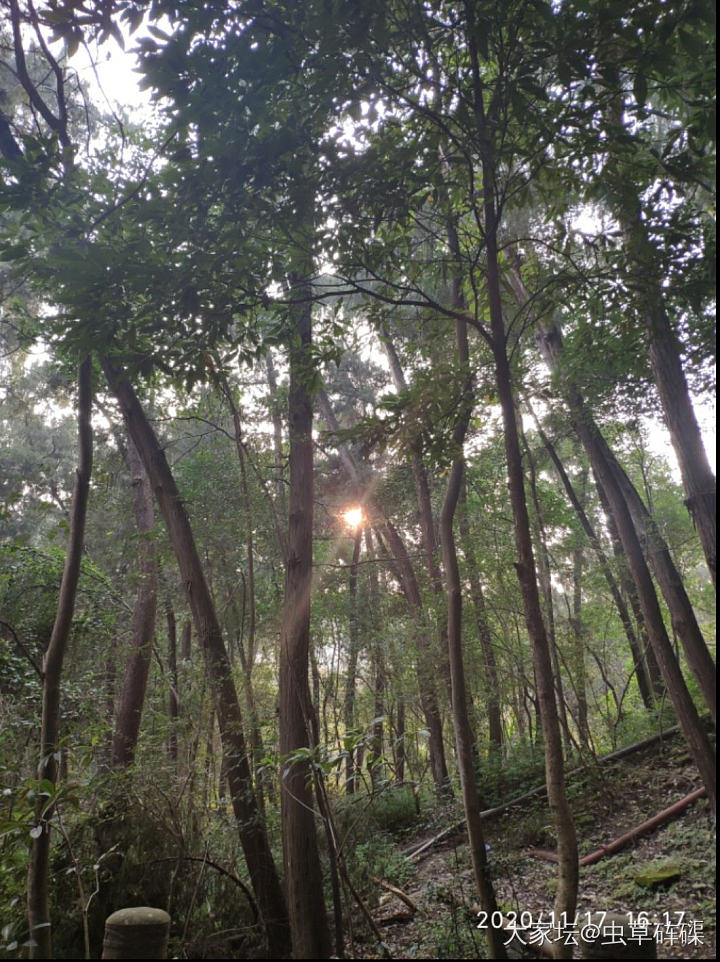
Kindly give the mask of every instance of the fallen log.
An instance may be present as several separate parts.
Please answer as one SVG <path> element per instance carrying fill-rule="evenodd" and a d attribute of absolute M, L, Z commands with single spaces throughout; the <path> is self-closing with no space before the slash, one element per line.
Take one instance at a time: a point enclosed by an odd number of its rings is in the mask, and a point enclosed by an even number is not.
<path fill-rule="evenodd" d="M 598 764 L 614 761 L 641 750 L 678 732 L 680 726 L 673 726 L 641 741 L 603 756 L 597 760 Z M 404 853 L 407 859 L 413 860 L 435 845 L 454 834 L 464 829 L 466 820 L 462 819 L 445 828 L 435 836 L 416 847 L 412 847 Z M 485 820 L 503 812 L 509 808 L 529 799 L 546 792 L 546 785 L 543 784 L 500 805 L 481 812 L 481 818 Z M 586 766 L 579 766 L 565 773 L 566 778 L 584 771 Z"/>
<path fill-rule="evenodd" d="M 681 812 L 691 804 L 706 794 L 706 789 L 703 787 L 691 793 L 669 807 L 620 836 L 608 844 L 583 857 L 578 861 L 581 867 L 593 864 L 602 858 L 613 854 L 620 850 L 640 835 L 656 827 Z M 558 862 L 558 857 L 554 852 L 538 849 L 530 849 L 526 854 L 549 861 Z"/>
<path fill-rule="evenodd" d="M 418 907 L 414 901 L 403 891 L 399 888 L 386 881 L 374 876 L 370 876 L 371 880 L 382 888 L 396 897 L 404 903 L 409 908 L 413 915 L 418 912 Z"/>

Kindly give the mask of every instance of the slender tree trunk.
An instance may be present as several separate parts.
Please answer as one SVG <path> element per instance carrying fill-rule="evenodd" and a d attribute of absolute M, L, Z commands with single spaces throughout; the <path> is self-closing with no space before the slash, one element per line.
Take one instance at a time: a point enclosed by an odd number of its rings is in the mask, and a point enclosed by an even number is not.
<path fill-rule="evenodd" d="M 254 526 L 254 515 L 248 480 L 247 461 L 239 409 L 227 378 L 222 374 L 220 382 L 223 394 L 230 409 L 233 421 L 233 431 L 240 474 L 246 550 L 246 576 L 244 580 L 244 589 L 247 594 L 247 604 L 243 604 L 243 612 L 240 625 L 241 639 L 238 646 L 243 676 L 242 682 L 246 706 L 250 723 L 250 735 L 253 769 L 255 774 L 265 753 L 257 710 L 252 675 L 256 657 L 256 617 Z M 259 808 L 265 817 L 265 786 L 261 777 L 256 775 L 256 790 Z M 247 611 L 247 632 L 245 632 L 245 615 Z"/>
<path fill-rule="evenodd" d="M 477 785 L 478 774 L 475 769 L 475 740 L 469 718 L 462 648 L 462 595 L 458 560 L 453 528 L 454 517 L 462 485 L 465 463 L 462 449 L 473 406 L 472 380 L 469 368 L 469 353 L 466 323 L 456 321 L 456 344 L 463 382 L 463 401 L 453 431 L 453 444 L 459 452 L 453 460 L 440 517 L 440 531 L 447 590 L 447 606 L 448 614 L 447 633 L 455 739 L 463 802 L 474 874 L 482 907 L 491 919 L 498 908 L 493 886 L 489 876 L 484 837 L 480 814 L 482 808 Z M 487 931 L 491 958 L 502 959 L 507 957 L 502 929 L 491 925 Z"/>
<path fill-rule="evenodd" d="M 446 795 L 452 794 L 446 760 L 440 711 L 434 673 L 432 651 L 427 635 L 422 600 L 413 567 L 404 544 L 397 530 L 390 521 L 385 520 L 382 529 L 395 562 L 403 591 L 415 618 L 415 639 L 418 652 L 416 667 L 421 706 L 429 734 L 429 747 L 430 765 L 434 784 L 440 793 Z"/>
<path fill-rule="evenodd" d="M 638 641 L 644 658 L 651 687 L 656 702 L 662 699 L 666 693 L 665 686 L 649 638 L 637 592 L 622 546 L 611 508 L 602 486 L 595 477 L 595 486 L 610 535 L 614 556 L 618 564 L 622 589 L 631 607 L 637 628 Z"/>
<path fill-rule="evenodd" d="M 574 919 L 579 875 L 577 844 L 574 824 L 565 789 L 563 750 L 554 687 L 551 653 L 542 617 L 525 495 L 514 399 L 512 395 L 510 371 L 506 352 L 498 283 L 493 307 L 493 342 L 498 390 L 503 416 L 510 496 L 513 512 L 518 561 L 516 567 L 522 593 L 527 627 L 533 648 L 537 702 L 545 744 L 545 761 L 548 798 L 557 836 L 559 876 L 555 905 L 555 918 Z M 560 958 L 570 957 L 566 947 L 558 941 L 555 945 L 555 956 Z"/>
<path fill-rule="evenodd" d="M 598 456 L 609 465 L 625 501 L 648 563 L 656 578 L 665 599 L 674 629 L 684 649 L 689 665 L 697 680 L 714 723 L 716 719 L 716 667 L 701 632 L 693 609 L 684 587 L 682 579 L 673 562 L 668 547 L 634 486 L 618 462 L 595 422 L 576 384 L 567 383 L 565 387 L 565 396 L 575 425 L 584 424 L 590 431 Z M 544 322 L 537 333 L 538 348 L 550 368 L 556 370 L 562 349 L 562 334 L 554 323 Z M 529 296 L 518 270 L 508 271 L 508 279 L 520 303 L 527 303 Z M 599 480 L 598 472 L 593 468 L 595 475 Z"/>
<path fill-rule="evenodd" d="M 46 780 L 55 788 L 58 775 L 60 704 L 62 670 L 71 630 L 80 571 L 92 468 L 92 434 L 91 419 L 92 397 L 92 370 L 90 357 L 80 364 L 78 379 L 78 458 L 73 494 L 67 550 L 59 594 L 57 611 L 48 647 L 43 660 L 42 713 L 38 778 Z M 44 810 L 45 796 L 41 795 L 36 808 L 28 875 L 27 905 L 31 945 L 30 958 L 52 959 L 52 934 L 50 908 L 50 835 L 55 806 L 51 805 Z"/>
<path fill-rule="evenodd" d="M 654 701 L 653 692 L 643 651 L 633 626 L 631 616 L 598 537 L 576 493 L 573 485 L 553 445 L 542 429 L 534 412 L 530 409 L 541 439 L 562 483 L 568 498 L 592 547 L 610 592 L 624 630 L 633 659 L 637 681 L 643 703 L 648 710 L 652 709 Z"/>
<path fill-rule="evenodd" d="M 169 597 L 166 597 L 165 606 L 168 635 L 168 668 L 170 676 L 169 711 L 168 755 L 172 763 L 177 767 L 178 753 L 178 732 L 179 706 L 179 679 L 177 661 L 177 626 L 175 614 Z"/>
<path fill-rule="evenodd" d="M 397 695 L 396 704 L 395 753 L 395 773 L 396 781 L 399 786 L 403 785 L 405 781 L 406 755 L 406 712 L 404 695 L 401 690 Z"/>
<path fill-rule="evenodd" d="M 590 743 L 590 733 L 588 721 L 588 710 L 586 684 L 584 630 L 582 619 L 582 580 L 584 557 L 582 545 L 578 543 L 573 550 L 573 595 L 571 624 L 574 638 L 574 650 L 573 655 L 576 699 L 577 697 L 577 725 L 581 743 L 586 748 Z"/>
<path fill-rule="evenodd" d="M 571 752 L 573 743 L 568 718 L 568 714 L 559 658 L 552 587 L 550 557 L 547 545 L 543 515 L 537 490 L 535 461 L 521 427 L 520 434 L 526 452 L 529 470 L 529 481 L 535 521 L 534 530 L 537 548 L 538 561 L 537 566 L 540 587 L 545 604 L 546 629 L 551 654 L 559 715 L 566 752 Z"/>
<path fill-rule="evenodd" d="M 344 723 L 346 736 L 354 737 L 355 725 L 355 705 L 357 664 L 359 652 L 359 611 L 357 595 L 358 567 L 361 546 L 362 528 L 358 527 L 355 534 L 353 553 L 349 576 L 349 642 L 348 663 L 346 673 L 344 699 Z M 346 773 L 345 788 L 347 794 L 354 794 L 356 786 L 356 750 L 350 746 L 347 750 L 345 762 Z"/>
<path fill-rule="evenodd" d="M 112 362 L 105 358 L 103 365 L 109 384 L 120 404 L 128 429 L 148 473 L 180 571 L 182 581 L 204 657 L 220 728 L 223 750 L 228 757 L 228 779 L 241 843 L 271 952 L 279 958 L 286 957 L 290 948 L 286 906 L 270 850 L 265 827 L 260 818 L 253 790 L 244 736 L 241 712 L 219 623 L 185 508 L 165 455 L 142 409 L 130 383 Z"/>
<path fill-rule="evenodd" d="M 621 191 L 609 192 L 611 197 L 622 195 L 622 203 L 614 203 L 614 212 L 622 229 L 629 268 L 628 284 L 634 296 L 637 311 L 647 331 L 649 357 L 665 420 L 677 458 L 688 508 L 698 533 L 712 581 L 716 583 L 716 480 L 709 463 L 683 371 L 680 344 L 669 318 L 656 251 L 650 238 L 638 196 L 633 194 L 632 174 L 625 161 L 626 152 L 615 154 L 611 150 L 609 163 L 604 175 L 623 185 Z M 600 72 L 610 94 L 605 103 L 605 119 L 610 132 L 610 144 L 626 143 L 629 136 L 624 116 L 624 102 L 619 72 L 613 65 L 600 63 Z"/>
<path fill-rule="evenodd" d="M 598 433 L 597 442 L 610 466 L 628 507 L 631 518 L 639 537 L 649 565 L 659 585 L 668 608 L 673 628 L 681 643 L 689 666 L 697 681 L 714 723 L 716 723 L 716 667 L 701 631 L 680 574 L 673 561 L 668 547 L 631 481 L 617 461 L 602 435 Z"/>
<path fill-rule="evenodd" d="M 575 914 L 579 874 L 577 843 L 574 823 L 565 789 L 563 751 L 554 688 L 551 655 L 542 615 L 525 493 L 521 455 L 502 307 L 497 242 L 498 219 L 495 201 L 496 193 L 495 160 L 484 105 L 484 91 L 476 43 L 477 28 L 473 4 L 466 0 L 467 36 L 473 83 L 473 100 L 482 170 L 482 194 L 486 255 L 485 273 L 496 381 L 503 422 L 510 500 L 513 514 L 517 555 L 516 569 L 521 589 L 528 633 L 532 644 L 536 683 L 545 743 L 545 764 L 548 800 L 557 836 L 558 854 L 558 886 L 555 901 L 555 917 L 572 920 Z M 560 941 L 553 946 L 556 957 L 563 958 L 571 955 L 571 949 Z"/>
<path fill-rule="evenodd" d="M 137 553 L 140 576 L 133 616 L 132 649 L 126 660 L 123 685 L 116 716 L 112 760 L 113 769 L 124 769 L 132 764 L 138 740 L 149 671 L 157 608 L 157 551 L 153 537 L 155 523 L 150 482 L 133 440 L 129 436 L 127 447 L 127 463 L 131 476 L 135 518 L 139 537 Z"/>
<path fill-rule="evenodd" d="M 545 743 L 545 761 L 548 798 L 557 836 L 559 875 L 555 906 L 555 918 L 574 919 L 579 875 L 577 844 L 574 823 L 565 790 L 563 750 L 554 689 L 551 653 L 543 621 L 538 592 L 529 521 L 525 497 L 515 408 L 512 394 L 510 372 L 506 354 L 498 285 L 495 311 L 501 320 L 493 323 L 493 341 L 498 389 L 503 416 L 510 496 L 513 511 L 518 561 L 516 566 L 524 604 L 527 628 L 533 647 L 536 687 L 540 717 Z M 568 957 L 567 947 L 556 942 L 555 953 L 558 958 Z"/>
<path fill-rule="evenodd" d="M 376 559 L 371 528 L 366 524 L 363 531 L 368 559 L 370 563 L 369 579 L 371 608 L 370 619 L 372 630 L 371 657 L 374 679 L 374 713 L 370 757 L 368 761 L 373 788 L 378 790 L 383 776 L 383 768 L 381 761 L 383 756 L 386 677 L 386 663 L 384 646 L 381 635 L 380 589 L 375 561 Z"/>
<path fill-rule="evenodd" d="M 590 460 L 593 471 L 608 500 L 636 588 L 649 638 L 689 748 L 706 787 L 711 805 L 715 808 L 715 758 L 686 685 L 666 630 L 652 580 L 629 508 L 625 493 L 621 487 L 616 469 L 608 456 L 609 450 L 591 416 L 580 393 L 572 383 L 566 383 L 564 387 L 574 427 Z M 544 353 L 549 361 L 561 368 L 561 340 L 558 329 L 554 328 L 548 332 L 543 332 Z"/>
<path fill-rule="evenodd" d="M 278 384 L 271 351 L 268 351 L 265 357 L 268 383 L 271 392 L 270 405 L 270 410 L 273 427 L 273 449 L 275 484 L 277 507 L 278 514 L 283 521 L 287 521 L 287 502 L 283 466 L 283 445 L 282 412 L 281 406 L 278 401 Z M 287 546 L 282 536 L 280 547 L 284 557 Z"/>
<path fill-rule="evenodd" d="M 476 628 L 483 656 L 484 670 L 484 701 L 487 706 L 489 738 L 491 744 L 498 752 L 502 751 L 504 737 L 503 732 L 501 705 L 501 688 L 486 606 L 470 529 L 467 507 L 467 493 L 464 477 L 459 502 L 459 527 L 462 551 L 465 558 L 471 598 L 473 605 Z"/>
<path fill-rule="evenodd" d="M 310 390 L 313 373 L 310 285 L 307 279 L 294 276 L 292 293 L 301 302 L 293 308 L 294 333 L 290 348 L 289 430 L 290 438 L 290 482 L 285 594 L 280 641 L 279 692 L 280 720 L 280 751 L 283 761 L 281 788 L 281 810 L 285 872 L 294 958 L 328 959 L 331 949 L 323 893 L 323 883 L 317 840 L 312 790 L 312 771 L 307 759 L 294 757 L 295 753 L 315 747 L 317 723 L 308 684 L 312 567 L 313 477 L 312 400 Z M 310 258 L 301 254 L 300 259 L 307 262 Z"/>

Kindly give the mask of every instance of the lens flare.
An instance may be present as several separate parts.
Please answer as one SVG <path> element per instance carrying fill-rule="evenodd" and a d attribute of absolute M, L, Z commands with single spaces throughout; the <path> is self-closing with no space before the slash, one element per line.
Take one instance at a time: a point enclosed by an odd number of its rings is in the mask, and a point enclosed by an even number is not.
<path fill-rule="evenodd" d="M 364 522 L 364 516 L 363 509 L 358 506 L 346 509 L 341 516 L 344 521 L 349 528 L 354 529 L 358 528 Z"/>

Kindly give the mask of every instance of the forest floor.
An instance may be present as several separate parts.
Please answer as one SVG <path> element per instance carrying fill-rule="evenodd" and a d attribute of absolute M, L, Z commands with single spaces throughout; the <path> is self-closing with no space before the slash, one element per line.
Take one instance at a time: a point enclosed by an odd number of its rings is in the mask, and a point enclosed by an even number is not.
<path fill-rule="evenodd" d="M 706 798 L 690 804 L 680 815 L 640 837 L 619 852 L 581 869 L 578 911 L 579 925 L 585 924 L 587 912 L 608 911 L 637 917 L 646 912 L 651 936 L 659 924 L 658 958 L 715 958 L 715 829 Z M 468 847 L 462 829 L 412 859 L 395 860 L 395 876 L 381 880 L 395 884 L 409 899 L 416 910 L 378 884 L 379 900 L 371 912 L 391 958 L 470 958 L 487 957 L 478 924 L 475 890 Z M 569 778 L 569 792 L 577 827 L 581 857 L 601 847 L 675 803 L 698 787 L 698 775 L 680 738 L 676 736 L 588 772 Z M 556 865 L 528 854 L 531 848 L 551 849 L 552 829 L 546 799 L 538 795 L 486 820 L 485 828 L 490 864 L 500 908 L 506 913 L 530 913 L 534 921 L 549 919 L 556 886 Z M 457 810 L 446 808 L 418 833 L 397 840 L 402 852 L 411 852 L 459 818 Z M 377 940 L 366 924 L 357 919 L 354 952 L 357 958 L 380 958 Z M 510 945 L 514 957 L 539 957 L 526 932 Z M 665 882 L 637 877 L 646 871 L 673 876 Z"/>

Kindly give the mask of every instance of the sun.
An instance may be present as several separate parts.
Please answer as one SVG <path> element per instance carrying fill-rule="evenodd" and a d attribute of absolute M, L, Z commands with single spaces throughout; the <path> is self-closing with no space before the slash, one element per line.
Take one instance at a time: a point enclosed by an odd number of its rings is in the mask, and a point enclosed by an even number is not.
<path fill-rule="evenodd" d="M 349 528 L 356 529 L 364 522 L 364 513 L 362 507 L 358 506 L 351 507 L 342 512 L 341 517 Z"/>

